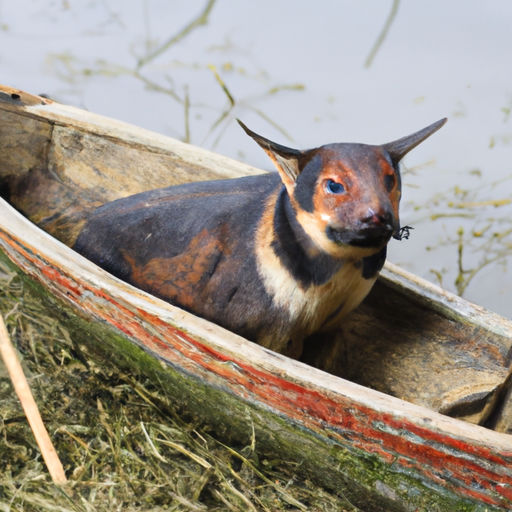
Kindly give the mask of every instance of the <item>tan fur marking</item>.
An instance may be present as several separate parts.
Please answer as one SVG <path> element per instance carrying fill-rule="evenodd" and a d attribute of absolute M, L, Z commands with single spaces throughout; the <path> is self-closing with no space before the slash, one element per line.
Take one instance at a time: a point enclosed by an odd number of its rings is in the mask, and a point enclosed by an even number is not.
<path fill-rule="evenodd" d="M 387 174 L 395 176 L 395 180 L 393 188 L 389 194 L 389 196 L 395 217 L 398 219 L 399 217 L 399 207 L 401 195 L 401 192 L 398 186 L 398 181 L 394 170 L 386 161 L 383 156 L 381 164 L 384 172 L 382 174 L 382 180 Z"/>
<path fill-rule="evenodd" d="M 275 153 L 269 149 L 263 148 L 273 163 L 280 176 L 282 181 L 290 195 L 292 194 L 296 183 L 295 182 L 299 173 L 298 166 L 298 162 L 293 159 L 288 160 Z"/>
<path fill-rule="evenodd" d="M 343 267 L 326 284 L 319 286 L 311 286 L 305 290 L 299 286 L 297 282 L 284 266 L 274 252 L 271 245 L 274 239 L 273 222 L 273 215 L 278 192 L 270 198 L 256 234 L 256 254 L 258 271 L 263 281 L 266 290 L 273 299 L 275 305 L 282 308 L 289 315 L 290 333 L 288 337 L 279 340 L 274 338 L 271 333 L 267 339 L 260 342 L 269 348 L 290 355 L 290 351 L 300 353 L 303 339 L 322 328 L 335 325 L 343 317 L 359 305 L 370 290 L 376 279 L 367 280 L 362 277 L 362 265 L 358 262 L 347 261 Z M 334 313 L 342 303 L 343 307 L 335 317 L 325 324 L 327 318 Z M 296 346 L 285 350 L 288 339 L 292 339 Z"/>
<path fill-rule="evenodd" d="M 325 231 L 329 220 L 320 218 L 313 213 L 309 213 L 299 209 L 297 212 L 297 218 L 302 227 L 318 247 L 323 251 L 336 258 L 353 260 L 357 260 L 371 255 L 379 250 L 375 248 L 361 248 L 338 244 L 330 240 L 326 235 Z"/>

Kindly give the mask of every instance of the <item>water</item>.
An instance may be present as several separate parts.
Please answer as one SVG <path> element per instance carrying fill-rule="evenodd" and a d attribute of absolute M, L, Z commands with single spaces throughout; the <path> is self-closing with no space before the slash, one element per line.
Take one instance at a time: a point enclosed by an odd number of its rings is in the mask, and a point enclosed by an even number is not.
<path fill-rule="evenodd" d="M 512 318 L 512 274 L 506 270 L 507 258 L 498 258 L 512 252 L 511 224 L 511 180 L 512 36 L 512 4 L 507 0 L 481 2 L 474 0 L 402 0 L 388 33 L 369 68 L 364 65 L 391 11 L 393 1 L 326 2 L 271 0 L 248 1 L 220 0 L 214 2 L 205 25 L 199 26 L 169 48 L 137 69 L 137 61 L 147 56 L 196 18 L 207 7 L 207 0 L 81 1 L 20 0 L 0 3 L 0 66 L 2 83 L 34 93 L 47 93 L 53 98 L 191 142 L 266 169 L 272 167 L 265 154 L 238 127 L 233 118 L 240 117 L 250 128 L 273 140 L 296 148 L 308 148 L 331 142 L 384 143 L 408 134 L 446 115 L 450 123 L 404 158 L 404 194 L 401 223 L 415 226 L 410 240 L 390 243 L 390 260 L 455 292 L 459 266 L 458 231 L 464 228 L 462 262 L 464 271 L 476 268 L 486 259 L 497 259 L 477 272 L 463 293 L 466 298 Z M 213 72 L 216 71 L 234 101 L 233 105 Z M 185 112 L 187 96 L 190 104 L 187 128 Z"/>

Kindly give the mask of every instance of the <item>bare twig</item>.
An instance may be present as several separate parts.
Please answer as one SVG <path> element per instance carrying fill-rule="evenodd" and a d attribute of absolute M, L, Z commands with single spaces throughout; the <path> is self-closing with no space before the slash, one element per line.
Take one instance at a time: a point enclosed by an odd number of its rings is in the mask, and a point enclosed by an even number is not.
<path fill-rule="evenodd" d="M 14 348 L 10 340 L 3 318 L 0 315 L 0 352 L 6 366 L 14 387 L 35 437 L 54 483 L 60 485 L 68 483 L 64 472 L 62 464 L 57 454 L 41 417 L 36 403 L 31 392 Z"/>
<path fill-rule="evenodd" d="M 465 208 L 470 208 L 490 206 L 499 207 L 508 205 L 512 203 L 512 199 L 499 199 L 483 201 L 463 202 L 458 203 L 453 205 L 453 207 L 462 209 Z"/>
<path fill-rule="evenodd" d="M 370 67 L 376 55 L 383 43 L 397 14 L 400 0 L 394 0 L 392 6 L 391 11 L 387 19 L 384 27 L 382 31 L 376 41 L 365 62 L 365 67 L 368 68 Z"/>
<path fill-rule="evenodd" d="M 184 142 L 189 143 L 190 143 L 190 99 L 189 95 L 188 86 L 185 86 L 184 106 L 185 128 L 185 133 Z"/>
<path fill-rule="evenodd" d="M 223 90 L 227 97 L 230 103 L 231 107 L 235 107 L 235 102 L 234 98 L 227 87 L 225 83 L 220 76 L 216 68 L 213 64 L 208 64 L 208 68 L 212 71 L 215 77 L 215 78 Z"/>
<path fill-rule="evenodd" d="M 151 78 L 146 71 L 145 67 L 159 56 L 162 57 L 171 50 L 173 46 L 188 36 L 198 27 L 207 24 L 216 0 L 206 0 L 203 11 L 183 29 L 161 44 L 153 44 L 150 38 L 150 29 L 147 8 L 144 13 L 147 36 L 147 40 L 141 56 L 132 54 L 135 58 L 135 65 L 128 67 L 109 62 L 103 59 L 98 60 L 92 65 L 85 66 L 75 57 L 71 54 L 67 53 L 52 56 L 54 64 L 58 64 L 60 78 L 70 83 L 77 83 L 77 77 L 84 78 L 95 76 L 104 76 L 110 78 L 129 76 L 143 83 L 145 89 L 164 94 L 183 106 L 184 118 L 184 134 L 179 138 L 188 143 L 192 141 L 191 126 L 191 114 L 199 108 L 210 108 L 209 106 L 197 101 L 192 104 L 188 86 L 178 88 L 171 77 L 165 75 L 169 83 L 167 85 Z M 203 71 L 206 67 L 213 73 L 215 81 L 221 88 L 228 101 L 219 113 L 218 118 L 214 121 L 203 140 L 203 144 L 216 131 L 217 135 L 212 145 L 212 149 L 216 146 L 225 133 L 234 118 L 235 110 L 248 109 L 252 110 L 282 133 L 287 139 L 292 140 L 282 127 L 257 108 L 252 104 L 266 97 L 277 94 L 283 91 L 304 91 L 304 84 L 287 84 L 270 87 L 266 92 L 255 97 L 239 99 L 234 96 L 224 80 L 221 71 L 212 64 L 201 64 L 190 65 L 191 69 Z M 230 68 L 245 76 L 245 72 L 241 69 Z M 171 66 L 183 66 L 183 63 L 175 63 Z M 152 77 L 156 70 L 152 69 Z M 61 66 L 64 71 L 60 72 Z"/>
<path fill-rule="evenodd" d="M 214 5 L 216 0 L 209 0 L 205 8 L 202 13 L 177 34 L 169 39 L 158 48 L 138 61 L 137 68 L 139 69 L 153 60 L 159 55 L 165 52 L 169 48 L 187 36 L 192 31 L 200 26 L 207 24 L 209 15 Z"/>
<path fill-rule="evenodd" d="M 276 129 L 285 137 L 290 141 L 293 142 L 293 140 L 289 134 L 285 131 L 286 130 L 270 118 L 262 111 L 260 109 L 254 108 L 253 111 L 265 120 Z"/>

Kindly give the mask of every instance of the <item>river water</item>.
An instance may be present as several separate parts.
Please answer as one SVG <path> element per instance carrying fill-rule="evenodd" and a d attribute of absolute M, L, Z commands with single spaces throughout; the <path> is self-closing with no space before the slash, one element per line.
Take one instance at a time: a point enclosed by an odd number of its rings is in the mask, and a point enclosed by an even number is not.
<path fill-rule="evenodd" d="M 446 116 L 449 124 L 405 157 L 402 225 L 414 226 L 409 240 L 390 242 L 390 261 L 503 315 L 512 317 L 512 273 L 506 271 L 512 248 L 512 168 L 512 29 L 512 3 L 508 0 L 429 0 L 349 1 L 233 0 L 79 0 L 4 0 L 0 2 L 0 83 L 36 93 L 179 138 L 265 169 L 272 168 L 265 154 L 241 130 L 234 120 L 237 116 L 256 132 L 285 145 L 305 149 L 332 142 L 384 143 L 408 134 Z M 380 35 L 385 35 L 379 48 L 374 47 Z"/>

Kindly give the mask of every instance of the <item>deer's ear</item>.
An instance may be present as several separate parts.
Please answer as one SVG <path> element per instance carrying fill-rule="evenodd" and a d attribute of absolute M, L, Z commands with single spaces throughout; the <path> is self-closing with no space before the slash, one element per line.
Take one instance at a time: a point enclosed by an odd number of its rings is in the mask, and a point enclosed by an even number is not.
<path fill-rule="evenodd" d="M 447 118 L 444 118 L 423 129 L 410 135 L 389 143 L 385 144 L 381 146 L 390 156 L 393 163 L 396 166 L 403 157 L 410 151 L 438 130 L 447 122 Z"/>
<path fill-rule="evenodd" d="M 283 182 L 288 189 L 293 188 L 300 172 L 300 167 L 299 162 L 304 153 L 302 151 L 286 147 L 271 141 L 255 133 L 245 126 L 241 121 L 237 119 L 238 122 L 244 130 L 268 155 L 274 164 Z"/>

